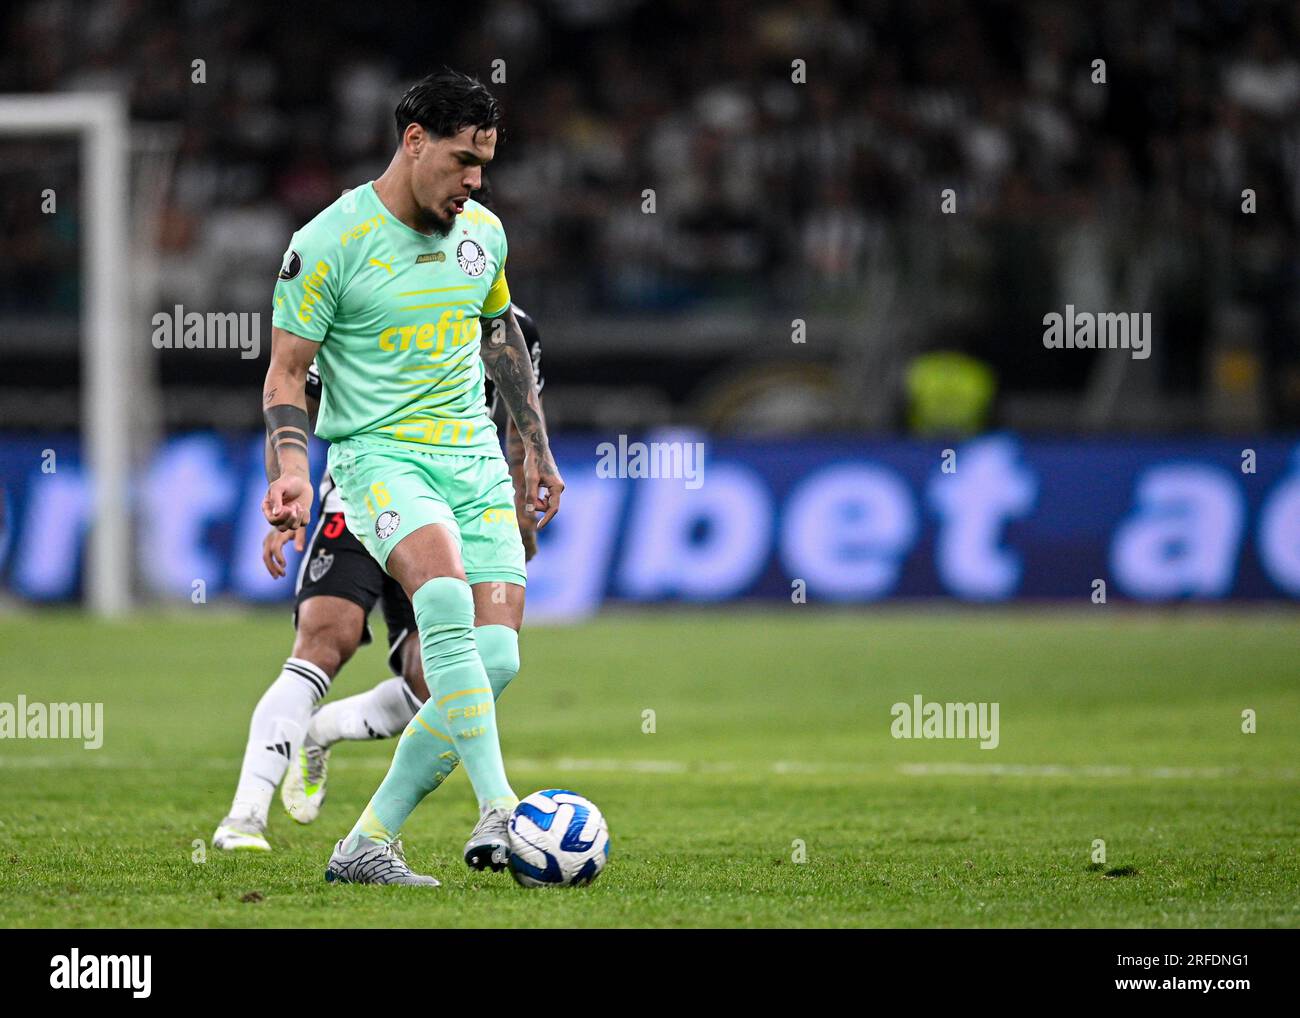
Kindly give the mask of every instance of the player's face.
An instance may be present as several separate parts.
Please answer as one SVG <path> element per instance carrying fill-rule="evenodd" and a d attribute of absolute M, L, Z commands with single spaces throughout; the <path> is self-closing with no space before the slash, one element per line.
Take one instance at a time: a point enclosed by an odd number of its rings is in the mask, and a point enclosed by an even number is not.
<path fill-rule="evenodd" d="M 497 136 L 496 131 L 467 127 L 453 137 L 437 138 L 425 133 L 416 146 L 412 168 L 412 191 L 427 228 L 445 236 L 454 226 L 455 220 L 474 191 L 482 185 L 482 167 L 494 157 Z"/>

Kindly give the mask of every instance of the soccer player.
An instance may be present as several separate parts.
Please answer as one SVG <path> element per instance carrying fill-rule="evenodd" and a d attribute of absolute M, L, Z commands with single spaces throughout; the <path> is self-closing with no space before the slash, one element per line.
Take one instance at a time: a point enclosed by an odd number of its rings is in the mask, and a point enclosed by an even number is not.
<path fill-rule="evenodd" d="M 517 426 L 524 448 L 525 512 L 542 512 L 539 530 L 557 513 L 564 485 L 549 447 L 527 346 L 514 315 L 504 269 L 508 245 L 501 222 L 470 197 L 495 151 L 501 111 L 481 82 L 448 70 L 416 82 L 396 107 L 399 146 L 383 175 L 340 198 L 294 235 L 276 286 L 271 358 L 263 393 L 264 415 L 279 469 L 262 506 L 270 524 L 294 530 L 309 518 L 313 492 L 308 478 L 305 379 L 315 357 L 325 386 L 315 432 L 330 442 L 328 466 L 343 499 L 347 526 L 413 601 L 429 698 L 400 738 L 389 772 L 353 828 L 335 847 L 325 875 L 335 881 L 437 885 L 435 878 L 414 874 L 392 845 L 410 812 L 462 760 L 480 805 L 480 818 L 464 848 L 470 867 L 504 869 L 508 852 L 507 820 L 517 800 L 504 772 L 492 692 L 518 670 L 517 632 L 522 618 L 526 573 L 509 474 L 483 400 L 484 365 Z M 475 638 L 475 619 L 494 630 L 491 642 Z"/>
<path fill-rule="evenodd" d="M 305 529 L 285 532 L 272 527 L 263 542 L 263 561 L 273 578 L 285 575 L 284 545 L 292 538 L 300 551 L 309 548 L 297 575 L 294 620 L 296 634 L 292 655 L 254 710 L 239 781 L 231 810 L 214 833 L 213 846 L 222 850 L 270 851 L 265 835 L 270 800 L 283 775 L 280 798 L 290 817 L 303 824 L 315 821 L 325 796 L 330 746 L 339 741 L 392 737 L 405 728 L 427 697 L 418 641 L 406 639 L 416 631 L 413 609 L 404 592 L 346 528 L 342 499 L 327 472 L 320 482 L 321 516 L 308 546 Z M 394 676 L 364 692 L 328 703 L 313 712 L 313 707 L 358 647 L 373 640 L 367 619 L 377 600 L 381 601 L 388 634 L 388 661 Z M 507 462 L 513 483 L 517 517 L 528 562 L 536 552 L 536 518 L 524 511 L 523 444 L 489 378 L 484 399 L 498 429 L 505 429 Z M 542 388 L 540 335 L 533 320 L 516 303 L 512 309 L 527 341 L 539 392 Z M 310 421 L 315 424 L 321 397 L 320 375 L 314 362 L 308 372 L 305 391 Z M 268 477 L 274 477 L 277 464 L 267 441 Z M 476 640 L 485 631 L 476 626 Z"/>

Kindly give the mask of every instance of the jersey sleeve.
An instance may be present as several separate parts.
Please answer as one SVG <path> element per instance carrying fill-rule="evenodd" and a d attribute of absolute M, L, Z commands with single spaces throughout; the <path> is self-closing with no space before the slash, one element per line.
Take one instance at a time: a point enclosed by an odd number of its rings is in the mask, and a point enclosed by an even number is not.
<path fill-rule="evenodd" d="M 481 311 L 481 317 L 487 319 L 497 318 L 505 313 L 511 306 L 511 298 L 505 272 L 508 250 L 504 229 L 501 233 L 498 269 Z"/>
<path fill-rule="evenodd" d="M 278 275 L 274 293 L 273 325 L 303 338 L 317 342 L 323 341 L 336 313 L 341 288 L 342 256 L 340 245 L 318 231 L 302 230 L 294 234 Z"/>

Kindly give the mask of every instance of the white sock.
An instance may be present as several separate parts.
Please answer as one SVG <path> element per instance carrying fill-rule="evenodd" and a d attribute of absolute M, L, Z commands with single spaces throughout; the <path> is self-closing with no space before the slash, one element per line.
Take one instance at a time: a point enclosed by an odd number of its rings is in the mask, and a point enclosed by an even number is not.
<path fill-rule="evenodd" d="M 366 692 L 328 703 L 322 707 L 312 716 L 308 730 L 308 737 L 317 744 L 328 747 L 341 740 L 362 740 L 392 737 L 402 732 L 423 704 L 408 688 L 404 679 L 395 676 L 380 683 Z"/>
<path fill-rule="evenodd" d="M 297 750 L 310 721 L 312 709 L 328 690 L 330 680 L 320 668 L 305 660 L 291 657 L 287 659 L 281 673 L 261 697 L 253 713 L 239 780 L 230 815 L 240 818 L 254 818 L 265 825 L 272 796 Z"/>

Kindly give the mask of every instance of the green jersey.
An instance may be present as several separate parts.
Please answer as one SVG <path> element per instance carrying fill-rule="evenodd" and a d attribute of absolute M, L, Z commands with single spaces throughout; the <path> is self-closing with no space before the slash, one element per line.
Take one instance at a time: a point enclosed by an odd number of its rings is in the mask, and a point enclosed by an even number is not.
<path fill-rule="evenodd" d="M 273 325 L 321 345 L 316 360 L 324 388 L 315 433 L 330 442 L 361 435 L 431 452 L 501 457 L 498 439 L 484 402 L 484 368 L 478 351 L 483 319 L 501 316 L 511 305 L 504 269 L 508 249 L 502 222 L 475 201 L 468 201 L 447 237 L 425 236 L 402 223 L 381 203 L 371 181 L 339 198 L 293 235 L 275 286 Z"/>

